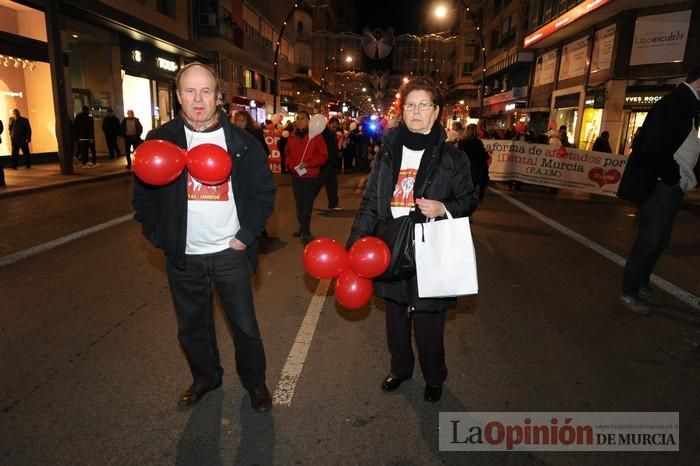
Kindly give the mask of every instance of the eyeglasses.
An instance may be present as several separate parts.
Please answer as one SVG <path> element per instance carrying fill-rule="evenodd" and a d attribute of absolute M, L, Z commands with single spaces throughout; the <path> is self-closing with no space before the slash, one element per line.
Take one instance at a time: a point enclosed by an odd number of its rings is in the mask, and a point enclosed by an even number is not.
<path fill-rule="evenodd" d="M 419 103 L 407 103 L 403 105 L 403 109 L 408 112 L 411 112 L 417 109 L 422 112 L 428 111 L 428 110 L 432 109 L 435 105 L 435 104 L 427 102 L 423 102 Z"/>

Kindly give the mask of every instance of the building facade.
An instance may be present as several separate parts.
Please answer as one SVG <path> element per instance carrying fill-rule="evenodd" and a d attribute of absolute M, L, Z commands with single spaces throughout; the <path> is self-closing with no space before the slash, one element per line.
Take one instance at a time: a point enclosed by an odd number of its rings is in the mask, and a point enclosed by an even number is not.
<path fill-rule="evenodd" d="M 700 63 L 700 51 L 694 46 L 700 39 L 700 11 L 698 1 L 673 2 L 648 0 L 587 0 L 566 3 L 565 7 L 543 0 L 533 0 L 529 6 L 528 33 L 523 45 L 536 53 L 536 66 L 533 74 L 530 106 L 549 108 L 549 118 L 558 125 L 567 125 L 570 140 L 582 149 L 589 149 L 601 131 L 609 130 L 611 146 L 617 153 L 628 153 L 632 138 L 653 104 L 683 81 L 690 68 Z M 562 18 L 568 19 L 563 25 Z"/>
<path fill-rule="evenodd" d="M 33 123 L 32 152 L 39 158 L 55 158 L 58 153 L 62 160 L 70 160 L 73 155 L 60 148 L 56 121 L 65 122 L 61 137 L 70 140 L 69 123 L 84 105 L 89 107 L 94 118 L 97 152 L 106 151 L 106 144 L 101 131 L 102 118 L 110 107 L 120 119 L 129 110 L 133 110 L 146 131 L 161 125 L 174 117 L 178 107 L 175 91 L 175 74 L 186 61 L 211 61 L 210 53 L 194 43 L 189 21 L 191 6 L 189 0 L 154 1 L 106 0 L 102 1 L 60 0 L 50 16 L 45 14 L 45 2 L 35 1 L 18 2 L 3 0 L 0 4 L 0 51 L 4 66 L 0 68 L 0 119 L 4 119 L 11 109 L 16 108 Z M 49 57 L 51 49 L 60 50 L 61 56 L 57 59 L 56 74 L 50 71 Z M 55 91 L 65 94 L 64 105 L 56 105 Z M 0 145 L 0 156 L 9 153 L 9 145 Z M 70 170 L 70 164 L 62 164 L 62 169 Z M 57 82 L 64 82 L 63 87 L 58 87 Z"/>

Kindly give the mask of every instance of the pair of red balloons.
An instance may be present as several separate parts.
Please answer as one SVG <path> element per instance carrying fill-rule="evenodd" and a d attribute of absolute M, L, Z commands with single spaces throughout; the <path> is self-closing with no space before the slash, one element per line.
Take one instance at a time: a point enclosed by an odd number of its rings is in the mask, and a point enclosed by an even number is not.
<path fill-rule="evenodd" d="M 342 245 L 332 238 L 319 238 L 309 243 L 304 250 L 303 259 L 304 266 L 309 275 L 321 279 L 337 278 L 335 285 L 335 296 L 339 303 L 350 310 L 365 307 L 372 297 L 372 283 L 371 279 L 380 275 L 385 271 L 390 262 L 390 250 L 383 241 L 375 237 L 366 237 L 359 240 L 346 252 Z"/>
<path fill-rule="evenodd" d="M 228 179 L 232 168 L 231 158 L 226 150 L 215 144 L 201 144 L 187 151 L 168 141 L 162 140 L 148 140 L 139 145 L 134 154 L 133 168 L 137 177 L 147 184 L 158 186 L 168 185 L 179 177 L 182 171 L 186 167 L 192 176 L 203 184 L 216 185 L 223 183 Z"/>

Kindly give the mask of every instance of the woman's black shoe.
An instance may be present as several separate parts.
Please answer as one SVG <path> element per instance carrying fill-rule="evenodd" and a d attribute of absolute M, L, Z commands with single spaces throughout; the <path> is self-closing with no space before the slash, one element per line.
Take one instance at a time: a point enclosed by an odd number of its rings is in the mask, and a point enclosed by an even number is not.
<path fill-rule="evenodd" d="M 382 390 L 388 392 L 394 391 L 399 388 L 402 382 L 410 378 L 397 378 L 390 374 L 384 380 L 381 386 Z"/>
<path fill-rule="evenodd" d="M 442 391 L 442 385 L 434 386 L 426 385 L 424 396 L 425 401 L 433 402 L 437 402 L 441 399 Z"/>

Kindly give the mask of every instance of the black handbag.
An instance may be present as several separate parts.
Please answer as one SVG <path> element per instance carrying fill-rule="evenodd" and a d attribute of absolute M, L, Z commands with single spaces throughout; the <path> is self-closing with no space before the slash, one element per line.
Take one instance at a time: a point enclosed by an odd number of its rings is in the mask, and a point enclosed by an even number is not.
<path fill-rule="evenodd" d="M 415 235 L 415 228 L 417 211 L 413 208 L 408 215 L 397 218 L 389 218 L 377 224 L 373 234 L 383 240 L 389 247 L 391 251 L 391 263 L 385 272 L 375 279 L 381 281 L 399 281 L 408 279 L 415 275 L 416 271 L 414 239 Z M 427 170 L 427 175 L 419 188 L 413 191 L 416 198 L 422 197 L 425 190 L 431 178 L 437 162 L 433 158 Z"/>
<path fill-rule="evenodd" d="M 414 226 L 415 222 L 413 218 L 414 210 L 408 215 L 397 218 L 388 219 L 379 223 L 375 229 L 374 235 L 384 241 L 389 247 L 391 251 L 391 258 L 390 265 L 384 273 L 374 279 L 382 281 L 395 281 L 406 280 L 415 274 Z"/>

